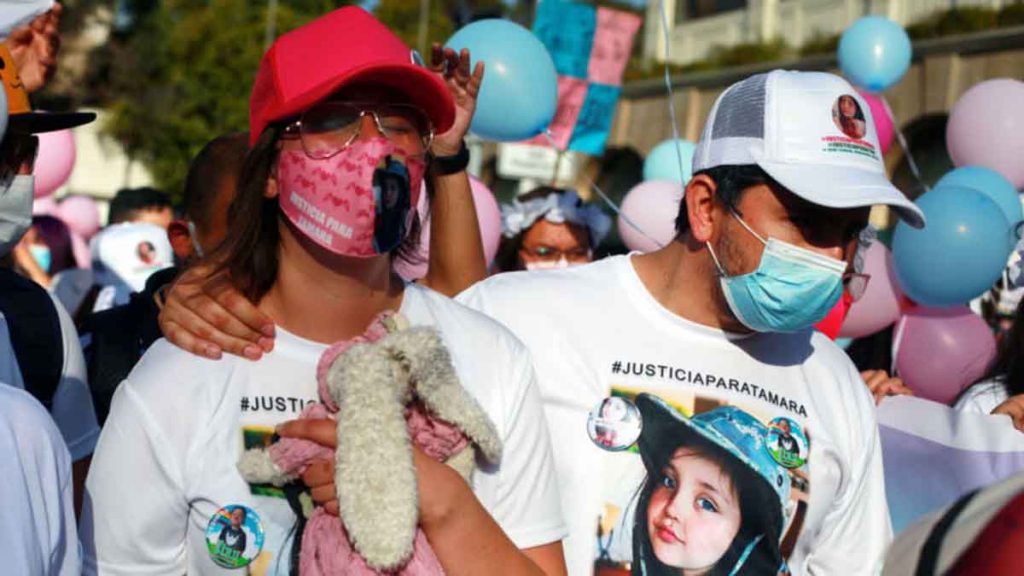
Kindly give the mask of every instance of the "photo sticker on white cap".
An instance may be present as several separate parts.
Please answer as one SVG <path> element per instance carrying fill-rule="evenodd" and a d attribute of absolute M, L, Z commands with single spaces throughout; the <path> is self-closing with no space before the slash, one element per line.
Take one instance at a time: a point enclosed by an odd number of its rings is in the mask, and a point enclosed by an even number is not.
<path fill-rule="evenodd" d="M 867 140 L 869 119 L 858 99 L 853 94 L 842 94 L 835 101 L 831 109 L 832 121 L 839 134 L 826 136 L 822 139 L 824 143 L 824 153 L 855 154 L 875 160 L 879 158 L 876 146 Z"/>

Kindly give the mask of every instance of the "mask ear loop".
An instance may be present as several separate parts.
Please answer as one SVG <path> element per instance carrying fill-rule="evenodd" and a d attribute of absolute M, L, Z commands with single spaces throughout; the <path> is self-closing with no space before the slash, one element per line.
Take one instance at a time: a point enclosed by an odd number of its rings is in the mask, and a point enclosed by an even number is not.
<path fill-rule="evenodd" d="M 721 277 L 726 277 L 728 276 L 725 271 L 711 246 L 710 242 L 705 242 L 705 245 L 708 250 Z"/>
<path fill-rule="evenodd" d="M 728 210 L 731 216 L 741 224 L 744 228 L 765 245 L 767 246 L 768 242 L 760 235 L 756 232 L 737 214 L 733 208 L 728 207 Z M 721 264 L 709 242 L 705 242 L 705 245 L 710 253 L 719 272 L 720 276 L 724 277 L 728 277 L 728 275 Z"/>

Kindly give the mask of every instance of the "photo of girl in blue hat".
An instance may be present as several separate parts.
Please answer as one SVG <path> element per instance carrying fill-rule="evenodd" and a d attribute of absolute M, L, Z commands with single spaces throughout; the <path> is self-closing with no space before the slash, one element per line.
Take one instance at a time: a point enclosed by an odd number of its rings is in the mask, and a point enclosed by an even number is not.
<path fill-rule="evenodd" d="M 633 528 L 633 575 L 685 574 L 692 575 L 778 574 L 788 572 L 780 549 L 791 488 L 790 473 L 773 459 L 765 446 L 767 427 L 753 416 L 733 406 L 724 406 L 687 418 L 655 395 L 641 394 L 636 397 L 636 404 L 642 414 L 643 428 L 638 445 L 648 476 L 639 492 Z"/>

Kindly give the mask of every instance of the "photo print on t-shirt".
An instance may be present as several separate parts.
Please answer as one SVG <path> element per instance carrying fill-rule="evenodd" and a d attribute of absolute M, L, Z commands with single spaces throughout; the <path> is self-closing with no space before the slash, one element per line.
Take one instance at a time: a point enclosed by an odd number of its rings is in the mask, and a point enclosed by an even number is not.
<path fill-rule="evenodd" d="M 249 574 L 253 576 L 287 576 L 293 573 L 292 566 L 292 548 L 297 540 L 296 532 L 299 528 L 298 514 L 312 511 L 314 505 L 307 489 L 300 483 L 292 483 L 283 487 L 277 487 L 271 484 L 249 484 L 249 490 L 254 499 L 254 506 L 264 520 L 266 543 L 259 554 L 248 567 Z M 275 430 L 272 426 L 250 424 L 241 428 L 243 449 L 262 448 L 269 447 L 276 439 Z"/>
<path fill-rule="evenodd" d="M 603 504 L 598 522 L 595 567 L 596 576 L 628 573 L 630 567 L 640 562 L 643 573 L 654 574 L 687 570 L 712 570 L 724 574 L 787 574 L 786 561 L 793 549 L 807 511 L 809 496 L 809 440 L 803 427 L 794 417 L 781 417 L 768 406 L 754 408 L 725 399 L 695 393 L 692 389 L 648 388 L 643 389 L 614 386 L 610 397 L 637 407 L 643 421 L 639 438 L 629 449 L 605 452 L 602 478 Z M 594 450 L 602 450 L 596 440 Z"/>

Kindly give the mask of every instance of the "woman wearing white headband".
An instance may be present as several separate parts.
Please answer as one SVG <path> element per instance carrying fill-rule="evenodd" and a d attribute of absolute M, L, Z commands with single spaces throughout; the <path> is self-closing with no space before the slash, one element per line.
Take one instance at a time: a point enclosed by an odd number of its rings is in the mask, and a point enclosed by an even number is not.
<path fill-rule="evenodd" d="M 575 190 L 546 187 L 537 188 L 507 204 L 502 205 L 503 237 L 496 262 L 500 271 L 529 270 L 559 268 L 588 263 L 593 260 L 593 252 L 610 230 L 612 220 L 596 206 L 584 204 Z"/>

